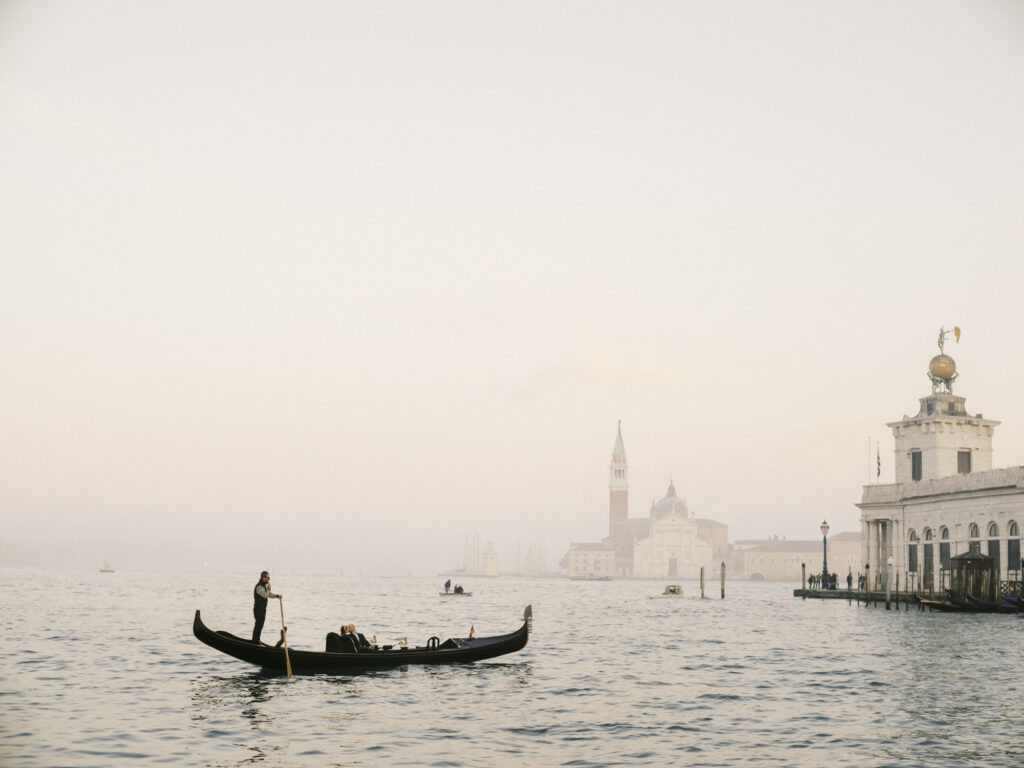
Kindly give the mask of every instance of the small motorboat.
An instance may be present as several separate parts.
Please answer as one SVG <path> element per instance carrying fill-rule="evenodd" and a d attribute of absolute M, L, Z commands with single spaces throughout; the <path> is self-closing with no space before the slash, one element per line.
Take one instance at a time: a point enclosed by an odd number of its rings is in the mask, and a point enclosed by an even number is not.
<path fill-rule="evenodd" d="M 103 566 L 99 570 L 100 573 L 114 573 L 114 569 L 111 566 L 108 561 L 104 561 Z"/>
<path fill-rule="evenodd" d="M 215 649 L 241 661 L 256 665 L 266 670 L 284 673 L 288 671 L 288 661 L 294 674 L 343 673 L 389 668 L 411 664 L 441 664 L 479 661 L 519 651 L 526 646 L 532 626 L 532 605 L 528 605 L 524 610 L 522 627 L 505 635 L 479 637 L 450 638 L 442 642 L 437 636 L 431 637 L 423 647 L 396 647 L 388 645 L 361 649 L 357 651 L 314 651 L 268 645 L 241 638 L 224 631 L 213 631 L 204 624 L 197 609 L 194 617 L 193 632 L 197 639 Z M 328 633 L 326 646 L 333 647 L 332 636 L 336 633 Z"/>
<path fill-rule="evenodd" d="M 682 597 L 683 593 L 681 585 L 675 584 L 666 586 L 664 591 L 660 595 L 651 597 L 666 598 Z"/>

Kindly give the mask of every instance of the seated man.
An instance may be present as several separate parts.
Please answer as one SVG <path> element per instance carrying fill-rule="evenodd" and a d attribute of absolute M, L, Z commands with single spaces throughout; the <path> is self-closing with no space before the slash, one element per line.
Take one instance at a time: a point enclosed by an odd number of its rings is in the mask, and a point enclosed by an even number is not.
<path fill-rule="evenodd" d="M 354 624 L 350 624 L 343 628 L 348 635 L 352 637 L 358 649 L 370 648 L 371 646 L 368 640 L 362 634 L 357 632 Z"/>

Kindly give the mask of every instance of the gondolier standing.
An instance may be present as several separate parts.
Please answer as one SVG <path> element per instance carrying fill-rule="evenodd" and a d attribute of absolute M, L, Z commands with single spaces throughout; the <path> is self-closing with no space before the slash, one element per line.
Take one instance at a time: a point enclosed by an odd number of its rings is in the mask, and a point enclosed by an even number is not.
<path fill-rule="evenodd" d="M 269 572 L 263 571 L 254 589 L 254 605 L 253 610 L 255 622 L 252 638 L 252 642 L 260 642 L 260 636 L 264 624 L 268 598 L 274 598 L 281 599 L 282 595 L 273 593 L 271 589 Z"/>

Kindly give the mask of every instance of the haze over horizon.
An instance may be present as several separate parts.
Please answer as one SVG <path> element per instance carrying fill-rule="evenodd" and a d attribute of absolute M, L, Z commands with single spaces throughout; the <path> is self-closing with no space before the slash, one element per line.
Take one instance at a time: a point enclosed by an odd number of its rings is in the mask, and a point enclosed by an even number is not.
<path fill-rule="evenodd" d="M 1024 196 L 1024 7 L 1016 3 L 560 2 L 482 3 L 74 3 L 0 3 L 0 564 L 135 568 L 343 569 L 346 573 L 432 573 L 459 566 L 459 539 L 473 530 L 499 549 L 499 571 L 514 567 L 516 546 L 541 545 L 552 570 L 572 541 L 599 540 L 607 531 L 608 464 L 620 418 L 630 470 L 630 515 L 641 517 L 672 481 L 694 515 L 728 524 L 730 538 L 814 538 L 824 517 L 835 532 L 859 530 L 860 486 L 874 479 L 874 440 L 880 440 L 883 482 L 893 482 L 890 422 L 917 410 L 940 326 L 963 328 L 961 343 L 947 342 L 969 410 L 998 420 L 993 467 L 1024 465 L 1024 363 L 1019 352 Z"/>

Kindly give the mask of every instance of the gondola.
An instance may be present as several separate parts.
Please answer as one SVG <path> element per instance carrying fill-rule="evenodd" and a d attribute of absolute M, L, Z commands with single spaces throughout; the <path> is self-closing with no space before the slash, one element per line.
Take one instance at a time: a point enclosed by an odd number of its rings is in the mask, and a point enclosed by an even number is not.
<path fill-rule="evenodd" d="M 441 664 L 479 661 L 518 651 L 526 646 L 532 626 L 532 606 L 528 605 L 524 610 L 523 625 L 514 632 L 504 635 L 476 638 L 450 638 L 442 643 L 436 636 L 429 639 L 426 646 L 402 648 L 390 647 L 350 651 L 313 651 L 289 648 L 289 658 L 293 674 L 338 673 L 382 669 L 411 664 Z M 197 639 L 215 649 L 242 661 L 257 665 L 268 671 L 286 672 L 285 649 L 240 638 L 224 631 L 213 631 L 204 625 L 198 609 L 194 616 L 193 632 Z"/>

